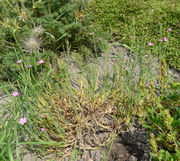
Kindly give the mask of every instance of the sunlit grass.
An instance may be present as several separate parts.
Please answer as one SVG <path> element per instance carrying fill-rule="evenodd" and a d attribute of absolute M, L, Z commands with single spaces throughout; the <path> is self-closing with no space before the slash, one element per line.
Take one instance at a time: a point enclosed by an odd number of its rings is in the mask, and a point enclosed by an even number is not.
<path fill-rule="evenodd" d="M 127 129 L 130 124 L 133 117 L 137 117 L 145 128 L 149 129 L 150 133 L 150 141 L 152 149 L 151 158 L 177 159 L 179 153 L 179 111 L 179 83 L 172 79 L 167 73 L 168 69 L 165 59 L 168 37 L 155 46 L 151 41 L 145 41 L 143 36 L 138 40 L 132 38 L 130 46 L 123 44 L 115 43 L 110 46 L 107 44 L 101 44 L 101 48 L 104 49 L 104 54 L 100 55 L 97 50 L 95 33 L 89 35 L 93 36 L 94 46 L 94 56 L 88 60 L 84 61 L 84 57 L 77 52 L 72 50 L 68 40 L 66 42 L 63 53 L 65 57 L 57 58 L 53 65 L 49 59 L 41 58 L 39 44 L 30 49 L 30 58 L 23 46 L 18 40 L 13 28 L 12 31 L 17 46 L 13 48 L 14 53 L 17 60 L 14 68 L 19 70 L 13 74 L 13 81 L 6 84 L 0 83 L 1 90 L 12 100 L 2 105 L 0 117 L 3 118 L 0 122 L 0 160 L 22 160 L 24 148 L 35 153 L 38 157 L 42 157 L 52 153 L 57 157 L 64 158 L 70 156 L 72 160 L 78 157 L 83 149 L 95 149 L 102 148 L 108 145 L 112 146 L 115 139 L 121 129 Z M 102 141 L 98 138 L 96 133 L 99 129 L 110 131 L 110 135 L 106 140 Z M 120 50 L 112 54 L 110 47 L 118 45 Z M 132 17 L 132 32 L 138 32 L 135 27 L 136 21 Z M 160 53 L 158 58 L 154 58 L 148 51 Z M 85 142 L 85 136 L 93 137 L 93 141 Z M 108 159 L 111 148 L 108 154 L 103 158 Z M 154 133 L 158 135 L 156 139 Z M 158 90 L 159 95 L 155 94 Z"/>

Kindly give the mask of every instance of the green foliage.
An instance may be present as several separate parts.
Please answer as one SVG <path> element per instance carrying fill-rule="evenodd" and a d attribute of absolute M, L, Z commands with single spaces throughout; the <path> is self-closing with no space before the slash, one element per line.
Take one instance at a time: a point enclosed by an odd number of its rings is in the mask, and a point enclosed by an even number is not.
<path fill-rule="evenodd" d="M 159 90 L 160 91 L 160 95 L 158 98 L 155 94 L 155 87 L 151 84 L 149 87 L 149 92 L 146 97 L 144 101 L 144 106 L 143 108 L 145 112 L 146 110 L 146 118 L 144 119 L 143 120 L 141 116 L 143 126 L 149 130 L 151 134 L 150 137 L 151 148 L 152 150 L 151 157 L 156 161 L 166 160 L 170 160 L 177 161 L 180 157 L 180 140 L 179 136 L 180 128 L 180 83 L 175 81 L 166 85 L 166 80 L 161 71 L 161 78 L 163 77 L 160 82 L 161 82 L 161 86 Z"/>
<path fill-rule="evenodd" d="M 80 52 L 86 55 L 89 54 L 82 50 L 84 49 L 79 47 L 81 44 L 86 49 L 90 51 L 90 53 L 94 52 L 93 48 L 94 46 L 94 41 L 93 37 L 89 35 L 90 32 L 89 27 L 87 24 L 89 19 L 87 18 L 83 19 L 83 21 L 79 19 L 79 13 L 83 12 L 82 8 L 82 4 L 78 3 L 72 3 L 71 0 L 53 0 L 51 1 L 47 0 L 37 1 L 39 0 L 33 1 L 26 0 L 24 1 L 4 0 L 0 2 L 0 10 L 1 14 L 0 23 L 0 48 L 1 52 L 0 57 L 0 79 L 6 81 L 9 79 L 13 79 L 11 75 L 17 73 L 17 60 L 26 58 L 26 63 L 28 63 L 32 56 L 24 50 L 23 44 L 32 36 L 36 38 L 39 43 L 41 42 L 40 49 L 38 53 L 39 57 L 50 58 L 54 58 L 50 56 L 52 52 L 53 53 L 58 56 L 65 49 L 67 40 L 69 43 L 70 50 L 80 50 Z M 42 29 L 41 34 L 33 34 L 33 30 L 40 26 Z M 95 44 L 98 46 L 98 43 Z M 46 56 L 43 54 L 46 53 Z M 49 60 L 52 62 L 53 60 Z"/>
<path fill-rule="evenodd" d="M 75 15 L 74 13 L 77 8 L 76 4 L 72 4 L 70 0 L 62 1 L 55 0 L 51 1 L 47 0 L 42 0 L 44 1 L 35 1 L 34 3 L 31 1 L 25 1 L 24 4 L 22 2 L 21 4 L 13 1 L 9 3 L 15 6 L 17 5 L 18 7 L 11 8 L 9 4 L 1 2 L 2 4 L 0 9 L 2 13 L 2 23 L 4 23 L 5 19 L 9 18 L 9 22 L 16 20 L 19 27 L 16 32 L 17 32 L 18 40 L 23 39 L 25 35 L 29 32 L 31 32 L 31 29 L 36 26 L 41 25 L 44 29 L 45 31 L 54 36 L 54 37 L 56 41 L 56 46 L 59 42 L 62 45 L 63 40 L 68 37 L 71 37 L 73 33 L 78 31 L 81 25 L 77 22 L 75 22 Z M 11 29 L 10 31 L 9 28 L 14 29 L 15 26 L 10 25 L 7 30 L 10 34 L 11 33 Z M 63 36 L 64 34 L 68 34 L 62 38 L 64 39 L 59 39 L 61 41 L 57 41 L 58 39 L 59 38 Z M 50 45 L 54 44 L 54 43 L 51 39 Z M 5 25 L 2 25 L 3 30 L 4 29 Z M 47 37 L 44 38 L 50 39 L 46 34 Z M 6 38 L 7 34 L 3 37 Z"/>
<path fill-rule="evenodd" d="M 164 37 L 168 37 L 168 48 L 166 52 L 166 58 L 169 64 L 174 67 L 180 69 L 179 44 L 180 44 L 179 31 L 179 21 L 178 17 L 180 17 L 179 12 L 180 14 L 180 8 L 179 4 L 177 0 L 147 0 L 149 1 L 141 0 L 129 0 L 131 1 L 123 0 L 94 0 L 88 11 L 88 12 L 95 16 L 93 22 L 97 23 L 101 25 L 105 31 L 109 31 L 112 35 L 112 40 L 118 40 L 123 43 L 129 45 L 131 44 L 130 36 L 135 36 L 137 41 L 142 39 L 147 42 L 152 42 L 155 44 L 159 44 L 158 40 Z M 136 23 L 135 24 L 136 31 L 135 32 L 131 29 L 133 16 Z M 170 33 L 167 32 L 168 28 L 172 28 L 172 32 Z M 154 54 L 158 54 L 156 51 Z"/>
<path fill-rule="evenodd" d="M 152 151 L 151 156 L 154 160 L 171 160 L 176 161 L 180 156 L 180 127 L 180 86 L 179 82 L 169 82 L 167 79 L 167 65 L 164 59 L 160 60 L 161 67 L 157 69 L 159 76 L 157 77 L 152 76 L 152 80 L 157 78 L 159 83 L 156 88 L 151 81 L 148 88 L 144 85 L 150 80 L 146 74 L 153 67 L 148 65 L 146 72 L 144 69 L 145 60 L 151 60 L 144 54 L 160 54 L 161 58 L 166 57 L 170 64 L 179 68 L 178 49 L 178 41 L 179 41 L 177 24 L 178 6 L 174 0 L 171 4 L 167 1 L 119 0 L 94 0 L 88 12 L 94 14 L 94 18 L 81 10 L 82 4 L 75 4 L 68 0 L 43 0 L 27 1 L 0 0 L 1 23 L 0 30 L 0 80 L 4 80 L 9 78 L 16 81 L 16 87 L 19 92 L 19 97 L 14 97 L 7 108 L 11 109 L 8 115 L 9 120 L 0 120 L 0 131 L 1 135 L 0 140 L 0 160 L 7 160 L 13 156 L 16 147 L 16 154 L 19 155 L 18 150 L 19 145 L 23 144 L 27 144 L 39 154 L 45 154 L 53 152 L 58 149 L 60 151 L 59 155 L 65 155 L 62 153 L 73 146 L 78 147 L 81 124 L 84 126 L 84 122 L 81 114 L 98 109 L 103 107 L 103 111 L 112 111 L 111 114 L 119 120 L 126 120 L 128 123 L 134 113 L 139 112 L 140 119 L 144 127 L 148 129 L 150 133 L 150 142 Z M 86 63 L 83 63 L 84 58 L 88 59 L 94 55 L 99 53 L 104 47 L 103 37 L 109 38 L 108 30 L 110 30 L 114 40 L 121 38 L 126 48 L 130 49 L 130 55 L 135 52 L 135 60 L 139 62 L 140 68 L 140 73 L 139 84 L 134 86 L 133 73 L 134 63 L 130 61 L 131 57 L 129 57 L 129 66 L 133 70 L 124 70 L 123 66 L 120 69 L 120 75 L 116 74 L 116 66 L 113 70 L 113 85 L 109 85 L 109 73 L 104 79 L 102 94 L 95 92 L 98 87 L 98 80 L 96 77 L 96 68 L 90 67 L 84 68 Z M 84 79 L 82 74 L 79 82 L 80 92 L 71 86 L 71 80 L 66 63 L 60 60 L 59 56 L 62 51 L 69 54 L 73 49 L 72 55 L 77 62 L 77 66 L 86 72 L 89 86 L 83 89 Z M 28 41 L 23 39 L 33 35 L 40 42 L 41 38 L 41 49 L 27 51 L 20 41 Z M 15 88 L 12 84 L 7 90 L 6 85 L 0 84 L 7 95 L 11 98 L 9 91 Z M 18 124 L 19 118 L 25 116 L 28 120 L 25 126 Z M 41 26 L 43 30 L 40 34 L 34 34 L 33 31 L 35 26 Z M 158 45 L 158 39 L 162 39 L 162 37 L 167 37 L 169 41 Z M 105 110 L 104 102 L 109 107 L 120 107 L 114 110 Z M 25 136 L 27 142 L 19 143 L 21 136 Z M 146 46 L 150 40 L 154 44 L 153 48 Z M 45 62 L 39 66 L 37 60 L 43 59 Z M 24 65 L 32 64 L 32 68 L 24 68 Z M 22 59 L 24 63 L 16 64 L 19 59 Z M 167 28 L 173 28 L 172 32 L 167 32 Z M 135 40 L 129 39 L 130 36 L 136 36 Z M 157 88 L 160 96 L 154 94 Z M 41 132 L 41 127 L 45 128 L 45 133 Z M 7 112 L 5 107 L 2 116 Z M 77 55 L 76 49 L 81 54 Z M 137 49 L 137 45 L 141 45 L 141 47 Z M 44 118 L 40 117 L 43 113 Z M 135 19 L 131 17 L 135 15 Z M 104 32 L 101 27 L 103 25 Z M 145 26 L 146 30 L 142 30 Z"/>

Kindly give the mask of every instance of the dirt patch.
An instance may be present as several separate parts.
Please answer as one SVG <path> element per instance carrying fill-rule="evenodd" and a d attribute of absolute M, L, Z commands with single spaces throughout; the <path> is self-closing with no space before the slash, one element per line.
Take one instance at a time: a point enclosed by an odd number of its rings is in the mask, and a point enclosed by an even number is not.
<path fill-rule="evenodd" d="M 107 76 L 109 80 L 109 84 L 111 84 L 113 79 L 114 74 L 118 77 L 121 68 L 124 70 L 128 71 L 132 71 L 133 77 L 132 75 L 131 81 L 133 81 L 135 86 L 135 84 L 139 82 L 138 81 L 143 68 L 144 75 L 150 80 L 152 77 L 152 75 L 157 78 L 154 82 L 155 87 L 158 83 L 157 79 L 160 73 L 159 69 L 160 63 L 156 57 L 150 56 L 146 59 L 144 55 L 144 60 L 145 62 L 143 67 L 140 66 L 139 58 L 136 55 L 132 54 L 131 57 L 128 50 L 124 48 L 121 44 L 117 43 L 113 44 L 109 44 L 109 48 L 106 52 L 102 53 L 102 56 L 98 57 L 96 61 L 93 60 L 87 61 L 85 67 L 79 67 L 78 63 L 76 62 L 76 58 L 70 58 L 66 57 L 61 60 L 65 61 L 67 63 L 71 77 L 71 81 L 73 86 L 78 90 L 80 89 L 79 85 L 78 84 L 78 78 L 82 75 L 86 78 L 84 82 L 84 86 L 85 88 L 88 84 L 88 80 L 87 82 L 88 77 L 87 73 L 84 72 L 85 70 L 94 68 L 96 69 L 95 73 L 96 77 L 98 80 L 98 87 L 96 91 L 99 92 L 103 87 L 103 80 L 107 78 Z M 179 71 L 172 69 L 168 69 L 167 73 L 168 75 L 168 79 L 180 81 L 180 75 Z M 152 68 L 151 70 L 147 71 L 148 67 L 149 64 Z M 129 66 L 130 62 L 131 60 L 133 65 Z M 114 67 L 116 67 L 116 72 L 114 72 Z M 148 86 L 149 81 L 145 82 Z"/>
<path fill-rule="evenodd" d="M 82 155 L 81 158 L 77 161 L 91 161 L 89 160 L 96 161 L 102 161 L 100 160 L 107 161 L 149 161 L 150 157 L 149 152 L 150 152 L 149 137 L 148 133 L 145 130 L 138 122 L 135 118 L 136 121 L 133 122 L 130 128 L 127 128 L 127 131 L 122 132 L 117 136 L 112 145 L 110 145 L 103 147 L 99 150 L 84 150 L 82 153 L 86 155 Z M 108 135 L 110 135 L 110 133 L 105 132 L 101 132 L 101 139 L 105 138 L 106 140 Z"/>
<path fill-rule="evenodd" d="M 114 144 L 114 149 L 112 149 L 111 156 L 110 160 L 117 161 L 135 161 L 133 160 L 142 161 L 149 161 L 150 159 L 149 153 L 151 152 L 149 142 L 149 136 L 145 129 L 136 121 L 136 122 L 137 123 L 130 127 L 130 131 L 127 131 L 123 133 L 120 133 L 118 137 L 117 136 L 116 144 Z M 125 149 L 124 152 L 122 152 L 118 149 L 117 145 L 121 147 L 123 148 L 121 149 Z"/>

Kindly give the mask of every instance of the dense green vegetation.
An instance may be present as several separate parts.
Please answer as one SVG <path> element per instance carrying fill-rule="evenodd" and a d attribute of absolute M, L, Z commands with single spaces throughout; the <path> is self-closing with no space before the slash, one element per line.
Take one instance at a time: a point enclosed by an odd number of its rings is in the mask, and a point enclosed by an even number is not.
<path fill-rule="evenodd" d="M 27 46 L 28 41 L 32 38 L 38 43 L 38 49 L 40 49 L 36 58 L 40 57 L 46 60 L 53 62 L 58 56 L 62 55 L 62 53 L 65 49 L 67 44 L 70 44 L 71 50 L 78 50 L 84 55 L 89 55 L 84 53 L 88 51 L 91 53 L 94 49 L 94 42 L 91 35 L 89 36 L 89 25 L 83 26 L 82 21 L 78 21 L 79 9 L 83 8 L 83 4 L 82 6 L 81 3 L 73 3 L 69 0 L 64 1 L 60 1 L 54 0 L 50 2 L 48 0 L 38 1 L 20 1 L 5 0 L 1 1 L 0 10 L 1 14 L 0 21 L 0 59 L 0 79 L 6 81 L 9 79 L 13 79 L 18 70 L 16 67 L 16 61 L 22 58 L 24 54 L 26 55 L 25 60 L 26 64 L 31 64 L 31 47 Z M 96 42 L 98 45 L 99 41 Z"/>
<path fill-rule="evenodd" d="M 151 159 L 156 161 L 177 161 L 180 157 L 180 83 L 170 75 L 168 75 L 168 63 L 180 70 L 180 62 L 178 50 L 179 46 L 179 39 L 178 35 L 179 29 L 178 23 L 179 5 L 176 0 L 172 1 L 142 0 L 94 0 L 86 10 L 86 4 L 80 1 L 62 0 L 1 0 L 0 5 L 0 74 L 0 94 L 6 94 L 11 100 L 0 107 L 0 120 L 0 161 L 22 160 L 25 148 L 33 152 L 38 156 L 42 157 L 47 154 L 54 153 L 54 157 L 64 158 L 69 155 L 73 161 L 82 153 L 81 144 L 84 136 L 84 132 L 88 131 L 95 136 L 96 127 L 107 129 L 113 127 L 112 135 L 101 144 L 97 143 L 100 147 L 112 144 L 120 128 L 127 128 L 133 117 L 138 118 L 140 122 L 149 132 L 149 141 L 151 148 Z M 128 59 L 120 52 L 114 54 L 115 61 L 112 67 L 113 71 L 108 71 L 109 45 L 104 39 L 111 41 L 117 41 L 129 51 Z M 89 59 L 95 63 L 100 55 L 105 56 L 104 67 L 107 71 L 103 77 L 101 90 L 98 89 L 100 70 L 95 66 L 88 66 Z M 74 62 L 74 67 L 81 71 L 77 73 L 76 84 L 79 90 L 72 85 L 72 72 L 68 65 Z M 106 115 L 112 119 L 112 123 L 107 125 L 104 118 Z M 152 59 L 156 55 L 160 65 L 153 64 Z M 137 66 L 140 72 L 135 81 L 134 75 Z M 103 55 L 101 51 L 108 54 Z M 109 75 L 113 75 L 111 80 Z"/>
<path fill-rule="evenodd" d="M 180 5 L 177 0 L 95 0 L 91 3 L 91 7 L 88 9 L 88 13 L 93 15 L 92 23 L 97 23 L 102 25 L 104 31 L 109 31 L 112 35 L 111 41 L 118 41 L 124 44 L 130 45 L 132 41 L 131 38 L 135 37 L 136 44 L 142 46 L 141 41 L 143 36 L 143 41 L 148 42 L 152 42 L 156 47 L 160 42 L 158 41 L 164 37 L 168 37 L 167 45 L 166 58 L 170 66 L 180 69 L 180 55 L 179 51 L 180 47 L 180 35 L 179 37 L 180 29 L 179 19 L 180 15 Z M 147 53 L 151 53 L 156 55 L 163 54 L 156 51 L 152 53 L 150 50 L 146 49 Z M 134 32 L 132 29 L 132 19 L 134 17 L 135 25 Z M 172 29 L 171 33 L 168 33 L 168 28 Z"/>

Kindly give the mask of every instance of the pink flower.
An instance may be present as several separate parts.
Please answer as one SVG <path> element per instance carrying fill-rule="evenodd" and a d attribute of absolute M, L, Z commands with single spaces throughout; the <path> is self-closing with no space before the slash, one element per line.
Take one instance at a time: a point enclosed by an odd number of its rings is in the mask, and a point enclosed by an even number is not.
<path fill-rule="evenodd" d="M 153 43 L 149 42 L 148 44 L 149 46 L 153 46 Z"/>
<path fill-rule="evenodd" d="M 92 32 L 88 35 L 94 35 L 94 32 Z"/>
<path fill-rule="evenodd" d="M 147 54 L 144 56 L 147 58 L 150 56 Z"/>
<path fill-rule="evenodd" d="M 27 121 L 25 116 L 24 118 L 20 118 L 19 124 L 20 123 L 22 125 L 24 125 Z"/>
<path fill-rule="evenodd" d="M 18 92 L 18 91 L 16 91 L 12 93 L 12 96 L 16 97 L 16 95 L 17 97 L 19 93 Z"/>
<path fill-rule="evenodd" d="M 131 60 L 133 64 L 134 60 L 134 59 Z"/>
<path fill-rule="evenodd" d="M 44 132 L 45 130 L 45 128 L 41 128 L 41 131 Z"/>
<path fill-rule="evenodd" d="M 145 28 L 142 28 L 142 30 L 145 30 Z"/>
<path fill-rule="evenodd" d="M 44 118 L 46 117 L 42 114 L 41 117 Z"/>
<path fill-rule="evenodd" d="M 137 48 L 140 48 L 139 44 L 138 46 L 137 44 Z"/>
<path fill-rule="evenodd" d="M 17 62 L 18 64 L 23 62 L 23 60 L 18 60 Z"/>
<path fill-rule="evenodd" d="M 44 63 L 44 62 L 41 58 L 38 62 L 38 64 L 40 64 Z"/>
<path fill-rule="evenodd" d="M 163 40 L 161 39 L 157 40 L 160 42 L 163 42 Z"/>
<path fill-rule="evenodd" d="M 27 68 L 31 68 L 33 66 L 31 65 L 26 65 L 23 67 Z"/>
<path fill-rule="evenodd" d="M 167 38 L 165 36 L 163 39 L 164 42 L 167 42 Z"/>
<path fill-rule="evenodd" d="M 170 28 L 168 28 L 168 31 L 171 32 L 173 30 Z"/>
<path fill-rule="evenodd" d="M 132 16 L 132 18 L 135 18 L 135 16 Z"/>

